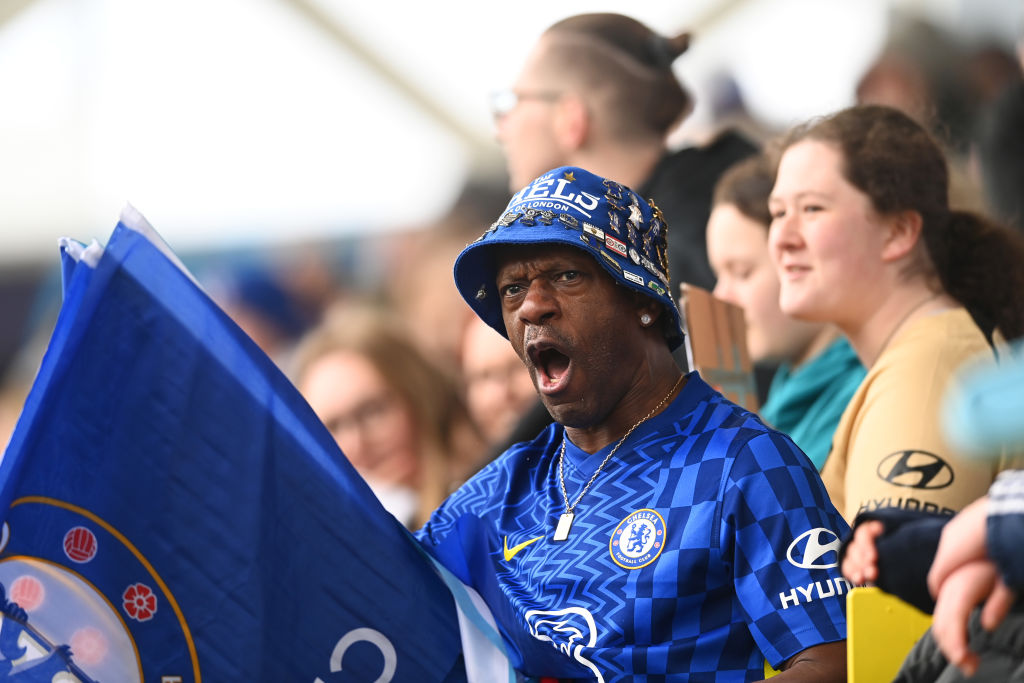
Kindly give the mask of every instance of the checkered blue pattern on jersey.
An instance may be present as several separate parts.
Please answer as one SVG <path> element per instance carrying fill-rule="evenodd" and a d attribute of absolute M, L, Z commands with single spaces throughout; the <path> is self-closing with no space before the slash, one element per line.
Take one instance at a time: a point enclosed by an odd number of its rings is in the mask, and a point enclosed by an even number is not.
<path fill-rule="evenodd" d="M 745 681 L 762 679 L 765 658 L 775 666 L 809 646 L 845 639 L 845 586 L 836 567 L 802 568 L 786 558 L 792 543 L 811 529 L 825 529 L 842 538 L 848 528 L 828 499 L 816 470 L 787 436 L 769 429 L 754 415 L 732 404 L 693 373 L 670 407 L 635 431 L 581 500 L 569 539 L 561 544 L 550 540 L 564 506 L 557 480 L 557 458 L 564 430 L 553 424 L 532 442 L 515 446 L 452 495 L 417 535 L 427 549 L 486 598 L 510 646 L 513 664 L 529 675 L 611 681 Z M 665 546 L 655 561 L 646 567 L 630 570 L 616 564 L 609 551 L 613 530 L 631 513 L 646 508 L 658 512 L 665 521 Z M 569 442 L 566 451 L 566 486 L 573 500 L 608 451 L 586 454 Z M 506 561 L 504 549 L 542 536 Z M 831 550 L 818 563 L 834 562 L 837 554 Z"/>

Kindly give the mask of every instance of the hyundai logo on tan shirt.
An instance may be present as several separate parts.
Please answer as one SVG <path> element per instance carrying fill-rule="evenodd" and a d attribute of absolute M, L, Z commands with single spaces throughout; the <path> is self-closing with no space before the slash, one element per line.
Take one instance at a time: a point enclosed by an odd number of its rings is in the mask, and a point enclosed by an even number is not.
<path fill-rule="evenodd" d="M 905 450 L 893 453 L 883 459 L 879 464 L 876 471 L 879 478 L 895 486 L 919 489 L 940 489 L 948 486 L 954 481 L 954 473 L 951 467 L 940 457 L 930 452 L 914 450 Z"/>

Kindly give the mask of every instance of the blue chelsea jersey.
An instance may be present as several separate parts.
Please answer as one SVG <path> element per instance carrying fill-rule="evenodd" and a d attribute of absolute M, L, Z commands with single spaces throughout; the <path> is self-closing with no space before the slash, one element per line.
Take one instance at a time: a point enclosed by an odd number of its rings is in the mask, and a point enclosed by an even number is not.
<path fill-rule="evenodd" d="M 815 468 L 788 437 L 765 426 L 756 416 L 728 401 L 691 372 L 682 391 L 667 409 L 636 429 L 602 471 L 576 507 L 569 539 L 557 543 L 552 537 L 565 506 L 558 479 L 558 459 L 564 428 L 554 423 L 531 442 L 512 447 L 453 494 L 417 534 L 425 548 L 486 599 L 507 642 L 514 665 L 526 675 L 601 681 L 746 681 L 762 679 L 765 658 L 775 667 L 807 647 L 845 639 L 845 594 L 850 589 L 837 568 L 839 540 L 849 529 L 830 502 Z M 591 455 L 565 442 L 565 488 L 573 501 L 614 444 Z"/>

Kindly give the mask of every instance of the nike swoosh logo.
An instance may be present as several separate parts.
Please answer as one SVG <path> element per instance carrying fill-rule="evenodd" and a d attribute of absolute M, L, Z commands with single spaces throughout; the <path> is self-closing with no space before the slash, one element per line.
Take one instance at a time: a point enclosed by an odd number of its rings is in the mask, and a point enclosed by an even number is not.
<path fill-rule="evenodd" d="M 507 544 L 507 535 L 504 539 L 503 555 L 506 562 L 511 560 L 515 555 L 528 546 L 537 541 L 542 539 L 543 536 L 538 537 L 528 540 L 509 548 Z"/>

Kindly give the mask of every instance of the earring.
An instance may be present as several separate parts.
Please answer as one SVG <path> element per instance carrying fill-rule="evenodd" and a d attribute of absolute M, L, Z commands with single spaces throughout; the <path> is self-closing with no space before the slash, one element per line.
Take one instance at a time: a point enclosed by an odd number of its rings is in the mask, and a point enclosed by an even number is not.
<path fill-rule="evenodd" d="M 641 324 L 645 327 L 650 325 L 652 321 L 651 316 L 647 313 L 643 313 L 640 318 Z"/>

